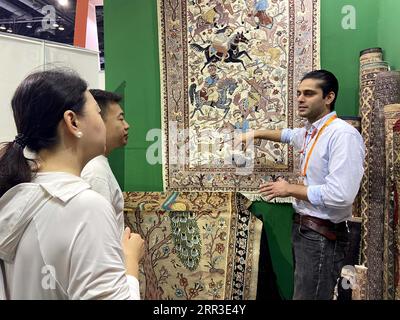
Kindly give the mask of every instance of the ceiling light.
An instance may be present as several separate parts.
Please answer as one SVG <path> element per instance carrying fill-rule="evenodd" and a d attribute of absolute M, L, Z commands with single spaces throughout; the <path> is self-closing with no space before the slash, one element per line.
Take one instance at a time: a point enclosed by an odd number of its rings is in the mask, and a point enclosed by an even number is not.
<path fill-rule="evenodd" d="M 32 28 L 32 24 L 30 23 L 29 23 L 25 26 L 30 29 Z"/>
<path fill-rule="evenodd" d="M 4 24 L 3 24 L 0 26 L 0 30 L 6 30 L 6 28 Z"/>
<path fill-rule="evenodd" d="M 68 6 L 68 0 L 58 0 L 58 3 L 62 6 Z"/>
<path fill-rule="evenodd" d="M 64 31 L 66 29 L 62 26 L 62 25 L 58 27 L 60 28 L 57 28 L 61 31 Z"/>
<path fill-rule="evenodd" d="M 10 26 L 7 30 L 7 32 L 12 33 L 13 31 L 11 27 Z"/>
<path fill-rule="evenodd" d="M 53 26 L 54 28 L 58 28 L 59 26 L 60 25 L 56 22 L 54 22 Z"/>

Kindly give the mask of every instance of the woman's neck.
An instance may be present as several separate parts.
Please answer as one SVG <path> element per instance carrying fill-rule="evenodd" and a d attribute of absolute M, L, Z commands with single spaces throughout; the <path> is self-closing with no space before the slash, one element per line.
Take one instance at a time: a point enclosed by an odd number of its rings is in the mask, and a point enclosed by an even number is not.
<path fill-rule="evenodd" d="M 51 152 L 53 151 L 44 150 L 39 152 L 38 165 L 38 172 L 64 172 L 72 174 L 79 177 L 83 168 L 82 162 L 78 156 L 68 150 L 57 151 Z"/>

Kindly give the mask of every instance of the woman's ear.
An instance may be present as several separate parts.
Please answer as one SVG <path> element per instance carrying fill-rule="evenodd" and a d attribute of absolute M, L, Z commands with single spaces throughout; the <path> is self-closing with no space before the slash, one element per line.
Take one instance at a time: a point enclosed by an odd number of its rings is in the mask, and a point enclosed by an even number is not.
<path fill-rule="evenodd" d="M 70 110 L 68 110 L 64 112 L 64 118 L 63 116 L 66 125 L 67 131 L 68 131 L 72 134 L 78 138 L 81 138 L 83 134 L 79 127 L 79 121 L 77 116 L 76 113 Z"/>

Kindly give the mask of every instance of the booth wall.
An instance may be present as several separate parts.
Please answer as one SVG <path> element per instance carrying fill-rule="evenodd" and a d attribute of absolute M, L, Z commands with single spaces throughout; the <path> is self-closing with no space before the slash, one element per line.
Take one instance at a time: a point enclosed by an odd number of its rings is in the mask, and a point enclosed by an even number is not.
<path fill-rule="evenodd" d="M 117 179 L 122 185 L 124 190 L 157 191 L 162 191 L 162 171 L 161 164 L 149 165 L 146 160 L 146 150 L 154 142 L 146 142 L 146 136 L 148 131 L 154 128 L 160 128 L 161 124 L 160 95 L 160 79 L 157 28 L 157 17 L 156 0 L 132 0 L 128 1 L 120 0 L 109 0 L 104 2 L 105 21 L 104 19 L 105 43 L 106 75 L 106 88 L 113 91 L 125 83 L 124 103 L 126 118 L 130 125 L 130 137 L 126 149 L 111 157 L 110 163 L 114 164 L 113 169 L 117 167 Z M 125 170 L 120 170 L 122 161 L 125 161 Z"/>
<path fill-rule="evenodd" d="M 152 128 L 160 128 L 161 119 L 159 63 L 156 0 L 105 0 L 105 38 L 106 86 L 107 90 L 117 90 L 124 82 L 125 110 L 127 119 L 131 126 L 129 143 L 125 149 L 118 150 L 110 159 L 111 164 L 123 189 L 127 191 L 159 191 L 163 189 L 161 164 L 151 165 L 146 162 L 146 149 L 155 142 L 146 140 L 146 135 Z M 336 110 L 339 115 L 358 115 L 358 102 L 359 52 L 366 48 L 384 46 L 386 59 L 394 66 L 400 67 L 400 43 L 396 40 L 399 29 L 398 17 L 400 12 L 400 0 L 321 0 L 321 67 L 333 71 L 338 77 L 340 84 L 340 91 L 336 106 Z M 253 204 L 252 211 L 258 215 L 262 215 L 265 223 L 273 265 L 282 298 L 290 299 L 293 291 L 293 267 L 290 235 L 292 210 L 291 205 L 279 204 L 269 204 L 258 202 Z M 356 18 L 355 29 L 343 29 L 341 20 L 347 15 L 348 11 L 341 12 L 345 6 L 353 6 Z"/>
<path fill-rule="evenodd" d="M 30 38 L 17 35 L 0 32 L 0 143 L 13 140 L 17 133 L 11 107 L 11 101 L 15 91 L 20 83 L 26 76 L 34 72 L 52 69 L 56 67 L 71 68 L 77 71 L 88 82 L 89 86 L 94 88 L 99 87 L 99 57 L 98 52 L 80 49 L 70 46 L 38 39 Z"/>
<path fill-rule="evenodd" d="M 400 9 L 400 1 L 396 0 L 380 0 L 379 3 L 384 2 L 380 9 L 378 21 L 379 21 L 378 28 L 378 45 L 384 49 L 384 57 L 386 61 L 388 61 L 393 70 L 397 70 L 400 69 L 400 43 L 399 39 L 400 35 L 400 25 L 399 21 Z"/>

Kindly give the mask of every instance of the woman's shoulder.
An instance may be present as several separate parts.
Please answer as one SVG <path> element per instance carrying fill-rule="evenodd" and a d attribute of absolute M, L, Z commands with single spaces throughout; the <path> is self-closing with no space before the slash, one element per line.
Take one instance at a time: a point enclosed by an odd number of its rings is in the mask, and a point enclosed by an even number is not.
<path fill-rule="evenodd" d="M 113 210 L 112 207 L 111 203 L 107 200 L 101 195 L 95 191 L 91 189 L 85 189 L 78 194 L 72 199 L 71 200 L 71 204 L 75 204 L 79 205 L 82 209 L 92 208 L 98 210 L 106 211 Z"/>

